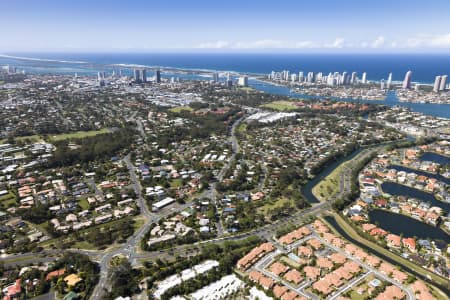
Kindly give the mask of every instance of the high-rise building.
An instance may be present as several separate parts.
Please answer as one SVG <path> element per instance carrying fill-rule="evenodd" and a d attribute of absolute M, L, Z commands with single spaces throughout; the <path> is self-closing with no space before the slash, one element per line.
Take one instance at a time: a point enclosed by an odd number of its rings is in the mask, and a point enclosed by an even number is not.
<path fill-rule="evenodd" d="M 307 82 L 311 83 L 314 82 L 314 72 L 308 72 L 307 77 Z"/>
<path fill-rule="evenodd" d="M 299 82 L 303 82 L 305 78 L 304 79 L 304 74 L 301 70 L 299 73 Z"/>
<path fill-rule="evenodd" d="M 229 71 L 227 74 L 227 82 L 226 80 L 227 87 L 232 87 L 233 83 L 232 77 Z"/>
<path fill-rule="evenodd" d="M 145 83 L 146 81 L 147 83 L 147 74 L 146 69 L 142 69 L 141 72 L 141 81 Z"/>
<path fill-rule="evenodd" d="M 141 73 L 139 69 L 134 69 L 134 81 L 136 82 L 140 82 L 141 78 L 140 72 Z"/>
<path fill-rule="evenodd" d="M 344 71 L 342 74 L 341 80 L 341 84 L 343 85 L 347 85 L 347 80 L 348 82 L 347 76 L 348 78 L 348 73 Z"/>
<path fill-rule="evenodd" d="M 434 92 L 439 92 L 440 85 L 441 81 L 441 76 L 437 76 L 436 75 L 434 84 L 433 89 Z"/>
<path fill-rule="evenodd" d="M 213 75 L 213 80 L 214 82 L 218 82 L 219 80 L 219 74 L 216 72 L 214 72 Z"/>
<path fill-rule="evenodd" d="M 352 85 L 357 83 L 357 72 L 352 72 L 351 77 L 351 83 Z"/>
<path fill-rule="evenodd" d="M 383 90 L 385 89 L 385 82 L 383 78 L 380 83 L 380 89 Z"/>
<path fill-rule="evenodd" d="M 158 68 L 158 70 L 156 70 L 155 77 L 155 81 L 156 83 L 160 83 L 161 81 L 161 72 Z"/>
<path fill-rule="evenodd" d="M 362 75 L 361 83 L 364 84 L 368 83 L 367 82 L 367 73 L 365 72 L 363 72 Z"/>
<path fill-rule="evenodd" d="M 448 76 L 446 75 L 442 75 L 441 78 L 440 84 L 439 91 L 444 91 L 446 88 Z"/>
<path fill-rule="evenodd" d="M 407 89 L 411 88 L 411 83 L 412 71 L 408 70 L 410 71 L 406 72 L 404 80 L 402 85 L 403 89 Z"/>
<path fill-rule="evenodd" d="M 292 82 L 296 82 L 297 80 L 297 74 L 293 73 L 292 75 L 291 73 L 291 80 Z"/>
<path fill-rule="evenodd" d="M 248 85 L 248 77 L 246 76 L 241 76 L 243 77 L 239 77 L 238 80 L 238 85 L 240 86 L 247 87 Z"/>
<path fill-rule="evenodd" d="M 388 90 L 391 88 L 392 80 L 392 73 L 389 73 L 387 81 L 387 85 L 386 86 Z"/>

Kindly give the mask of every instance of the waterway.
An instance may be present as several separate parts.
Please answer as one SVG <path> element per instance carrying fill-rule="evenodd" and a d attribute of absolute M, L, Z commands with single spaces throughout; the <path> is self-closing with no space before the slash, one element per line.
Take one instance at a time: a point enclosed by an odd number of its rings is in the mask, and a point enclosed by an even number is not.
<path fill-rule="evenodd" d="M 399 171 L 403 171 L 409 173 L 415 173 L 419 175 L 422 175 L 427 177 L 436 179 L 450 185 L 450 179 L 438 174 L 431 173 L 420 170 L 415 169 L 403 166 L 397 165 L 391 165 L 386 168 L 388 169 L 393 169 Z"/>
<path fill-rule="evenodd" d="M 392 182 L 384 182 L 381 186 L 383 192 L 387 193 L 394 196 L 404 196 L 417 199 L 421 201 L 430 203 L 433 206 L 441 207 L 444 211 L 449 212 L 450 210 L 450 203 L 443 202 L 436 199 L 432 194 L 413 188 L 396 183 Z"/>
<path fill-rule="evenodd" d="M 376 224 L 386 231 L 399 235 L 403 234 L 406 237 L 416 237 L 420 239 L 442 240 L 450 244 L 450 236 L 438 227 L 431 226 L 422 222 L 404 215 L 378 209 L 369 210 L 369 218 L 371 223 Z"/>
<path fill-rule="evenodd" d="M 321 172 L 317 175 L 305 185 L 302 187 L 301 192 L 305 198 L 306 198 L 309 203 L 320 203 L 319 199 L 316 198 L 312 192 L 313 187 L 332 172 L 332 171 L 342 163 L 352 159 L 359 153 L 363 150 L 363 148 L 359 148 L 361 149 L 356 150 L 349 155 L 337 160 L 330 164 Z"/>
<path fill-rule="evenodd" d="M 352 238 L 337 222 L 333 216 L 326 216 L 325 219 L 341 236 L 350 242 L 372 254 L 373 254 L 382 259 L 394 265 L 399 265 L 398 261 L 391 258 L 368 246 L 367 245 Z M 406 266 L 401 264 L 401 268 L 407 272 L 408 272 L 420 279 L 430 282 L 430 281 L 423 273 L 415 271 L 410 268 Z M 450 285 L 448 284 L 444 286 L 436 283 L 437 282 L 432 282 L 432 284 L 441 289 L 446 295 L 450 294 Z"/>
<path fill-rule="evenodd" d="M 431 161 L 437 163 L 441 165 L 450 165 L 450 157 L 449 157 L 432 152 L 426 152 L 419 158 L 422 160 L 427 161 Z"/>
<path fill-rule="evenodd" d="M 390 91 L 384 100 L 368 100 L 348 98 L 326 97 L 332 100 L 349 102 L 366 103 L 386 105 L 390 107 L 395 106 L 403 106 L 413 111 L 437 117 L 450 118 L 450 104 L 440 104 L 420 103 L 400 102 L 394 91 Z M 291 92 L 291 88 L 287 86 L 277 85 L 254 79 L 249 79 L 249 86 L 250 86 L 257 90 L 272 94 L 286 96 L 293 98 L 304 99 L 317 99 L 322 97 L 307 95 L 300 93 L 295 93 Z"/>

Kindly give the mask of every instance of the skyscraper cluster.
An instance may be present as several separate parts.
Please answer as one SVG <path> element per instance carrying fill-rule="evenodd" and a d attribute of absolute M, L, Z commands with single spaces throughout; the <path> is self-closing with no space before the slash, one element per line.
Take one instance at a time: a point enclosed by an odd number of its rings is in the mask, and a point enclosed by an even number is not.
<path fill-rule="evenodd" d="M 435 77 L 435 83 L 434 81 L 433 91 L 436 92 L 444 91 L 446 88 L 447 80 L 448 76 L 446 75 L 440 75 Z"/>
<path fill-rule="evenodd" d="M 139 69 L 137 68 L 133 70 L 134 80 L 137 83 L 144 83 L 148 81 L 147 76 L 147 70 L 145 69 Z M 161 72 L 160 70 L 156 70 L 155 73 L 155 77 L 154 81 L 157 83 L 160 83 L 161 81 Z"/>
<path fill-rule="evenodd" d="M 368 84 L 367 76 L 366 72 L 362 73 L 361 79 L 359 79 L 356 72 L 349 73 L 344 71 L 343 73 L 336 72 L 325 75 L 321 72 L 316 73 L 312 72 L 305 73 L 301 71 L 298 74 L 294 73 L 291 74 L 289 70 L 285 70 L 280 72 L 273 71 L 269 74 L 268 78 L 271 80 L 282 81 L 287 81 L 303 83 L 303 82 L 310 83 L 315 83 L 326 84 L 332 86 L 334 86 L 364 84 Z"/>

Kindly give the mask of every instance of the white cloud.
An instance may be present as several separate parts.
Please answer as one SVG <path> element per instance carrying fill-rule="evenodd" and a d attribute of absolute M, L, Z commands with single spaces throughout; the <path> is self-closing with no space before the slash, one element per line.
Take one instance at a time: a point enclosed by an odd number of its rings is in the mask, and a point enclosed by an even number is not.
<path fill-rule="evenodd" d="M 277 40 L 272 40 L 268 39 L 264 40 L 259 40 L 251 42 L 236 42 L 233 48 L 244 49 L 260 49 L 281 48 L 288 48 L 288 44 L 287 46 L 284 42 Z"/>
<path fill-rule="evenodd" d="M 317 48 L 318 45 L 315 43 L 311 41 L 300 41 L 295 43 L 295 48 L 302 49 L 313 48 Z"/>
<path fill-rule="evenodd" d="M 197 48 L 212 49 L 221 49 L 228 48 L 230 45 L 230 43 L 226 41 L 216 41 L 214 42 L 209 42 L 203 43 L 197 46 Z"/>
<path fill-rule="evenodd" d="M 406 42 L 406 46 L 410 48 L 449 48 L 450 46 L 450 34 L 436 35 L 429 35 L 421 34 L 407 39 Z"/>
<path fill-rule="evenodd" d="M 374 48 L 378 48 L 384 45 L 385 43 L 385 38 L 383 36 L 379 36 L 371 43 L 371 47 Z"/>
<path fill-rule="evenodd" d="M 344 46 L 344 42 L 346 41 L 342 38 L 339 38 L 339 37 L 335 39 L 333 43 L 329 44 L 325 44 L 324 47 L 327 48 L 343 48 Z"/>
<path fill-rule="evenodd" d="M 436 35 L 426 35 L 422 34 L 406 38 L 388 41 L 381 35 L 372 40 L 367 41 L 348 41 L 343 38 L 339 37 L 330 42 L 323 42 L 308 40 L 292 41 L 288 41 L 269 39 L 264 39 L 253 41 L 229 41 L 221 40 L 203 43 L 197 46 L 197 48 L 210 49 L 366 49 L 370 48 L 375 49 L 381 48 L 386 49 L 403 49 L 407 48 L 414 49 L 443 49 L 450 48 L 450 34 Z"/>

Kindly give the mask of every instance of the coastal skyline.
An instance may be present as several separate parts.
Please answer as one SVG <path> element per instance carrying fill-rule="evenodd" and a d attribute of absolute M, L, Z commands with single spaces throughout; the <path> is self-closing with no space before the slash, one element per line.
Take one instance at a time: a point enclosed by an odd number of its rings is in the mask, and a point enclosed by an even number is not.
<path fill-rule="evenodd" d="M 33 51 L 94 52 L 121 52 L 126 51 L 149 52 L 161 51 L 180 52 L 271 52 L 378 53 L 411 52 L 419 53 L 446 52 L 450 47 L 450 33 L 447 29 L 450 24 L 446 14 L 450 6 L 449 1 L 435 0 L 431 5 L 422 1 L 379 1 L 375 2 L 347 1 L 343 2 L 323 1 L 319 3 L 291 1 L 273 2 L 250 1 L 242 2 L 232 0 L 220 3 L 207 1 L 188 2 L 176 0 L 169 3 L 160 2 L 134 1 L 132 6 L 118 1 L 79 1 L 70 3 L 50 0 L 35 2 L 9 2 L 2 7 L 0 53 Z"/>

